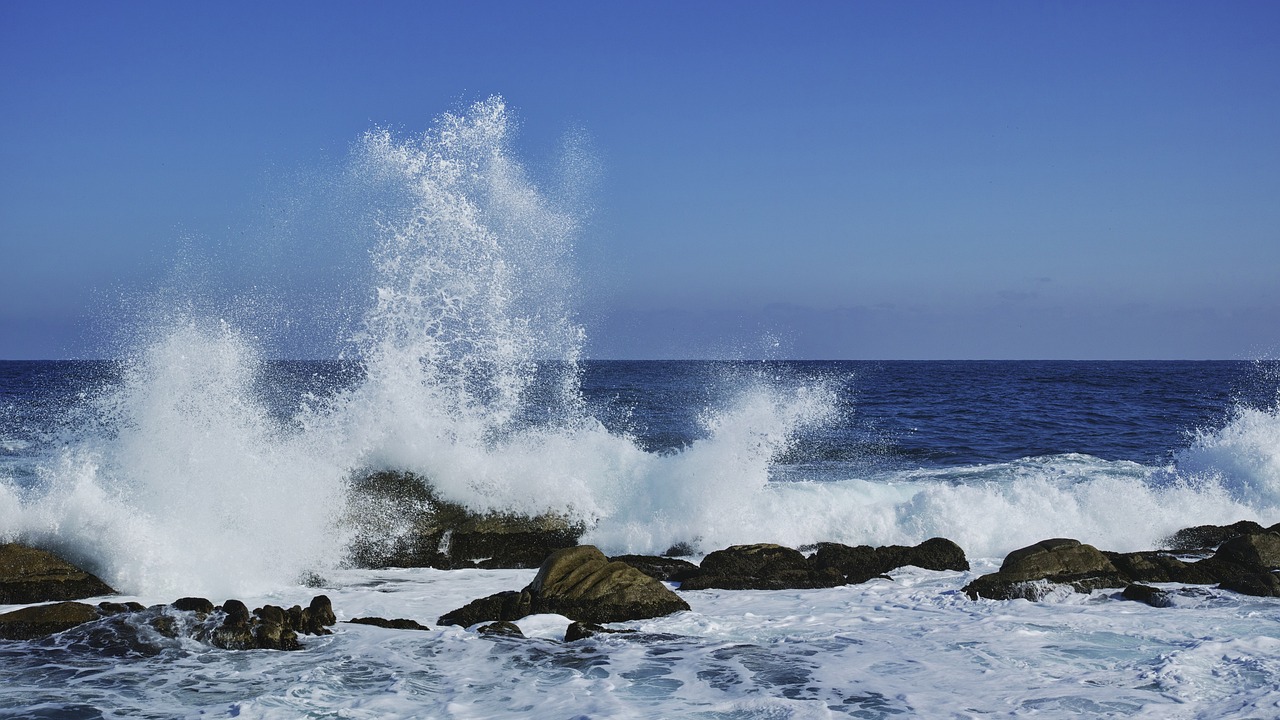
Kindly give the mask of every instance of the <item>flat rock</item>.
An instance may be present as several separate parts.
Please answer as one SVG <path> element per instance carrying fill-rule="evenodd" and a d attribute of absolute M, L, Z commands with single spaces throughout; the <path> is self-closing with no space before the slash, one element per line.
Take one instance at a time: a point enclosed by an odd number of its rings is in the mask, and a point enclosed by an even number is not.
<path fill-rule="evenodd" d="M 351 619 L 345 622 L 355 624 L 373 626 L 388 629 L 428 631 L 429 627 L 421 624 L 414 620 L 402 618 L 388 619 L 377 617 L 363 617 Z"/>
<path fill-rule="evenodd" d="M 115 590 L 95 576 L 67 562 L 53 553 L 15 543 L 0 544 L 0 604 L 23 604 L 40 602 L 74 600 L 90 597 L 117 594 Z"/>
<path fill-rule="evenodd" d="M 697 574 L 682 580 L 680 590 L 725 589 L 733 590 L 748 589 L 760 589 L 764 590 L 832 587 L 845 583 L 842 574 L 830 568 L 815 569 L 804 555 L 798 550 L 770 543 L 733 546 L 707 554 L 701 563 Z"/>

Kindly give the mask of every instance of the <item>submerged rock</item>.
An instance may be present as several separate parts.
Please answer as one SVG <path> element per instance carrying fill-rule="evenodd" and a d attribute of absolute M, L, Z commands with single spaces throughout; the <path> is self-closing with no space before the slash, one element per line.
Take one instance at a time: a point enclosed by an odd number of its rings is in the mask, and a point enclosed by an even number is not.
<path fill-rule="evenodd" d="M 588 638 L 603 634 L 634 634 L 636 631 L 632 629 L 610 629 L 598 624 L 581 622 L 576 621 L 570 624 L 566 630 L 564 641 L 566 643 Z"/>
<path fill-rule="evenodd" d="M 402 618 L 390 619 L 386 619 L 378 617 L 362 617 L 353 619 L 346 621 L 347 623 L 374 626 L 387 629 L 408 630 L 415 630 L 426 631 L 431 629 L 427 626 L 423 625 L 414 620 Z"/>
<path fill-rule="evenodd" d="M 76 600 L 89 597 L 117 594 L 115 590 L 97 577 L 49 552 L 15 543 L 0 544 L 0 604 L 21 604 L 54 601 Z"/>
<path fill-rule="evenodd" d="M 34 606 L 0 614 L 0 638 L 12 640 L 29 640 L 61 632 L 102 617 L 98 609 L 85 603 L 67 601 L 50 604 Z"/>
<path fill-rule="evenodd" d="M 1145 585 L 1135 583 L 1126 586 L 1122 594 L 1125 599 L 1144 603 L 1154 607 L 1168 607 L 1171 603 L 1168 592 L 1160 589 Z"/>
<path fill-rule="evenodd" d="M 521 638 L 525 637 L 521 629 L 516 625 L 509 621 L 499 621 L 477 628 L 477 633 L 494 636 L 515 637 Z"/>
<path fill-rule="evenodd" d="M 500 513 L 479 513 L 440 497 L 426 480 L 410 473 L 380 472 L 351 482 L 346 521 L 357 529 L 357 539 L 350 548 L 350 561 L 358 567 L 427 567 L 450 569 L 474 567 L 489 568 L 537 568 L 547 556 L 556 550 L 576 545 L 585 527 L 558 515 L 544 514 L 532 517 Z"/>
<path fill-rule="evenodd" d="M 533 581 L 520 592 L 507 591 L 476 600 L 439 618 L 438 624 L 468 626 L 487 621 L 514 621 L 533 613 L 557 613 L 578 621 L 601 623 L 658 617 L 689 608 L 686 602 L 657 580 L 622 562 L 610 561 L 594 546 L 578 546 L 553 552 L 543 563 Z"/>

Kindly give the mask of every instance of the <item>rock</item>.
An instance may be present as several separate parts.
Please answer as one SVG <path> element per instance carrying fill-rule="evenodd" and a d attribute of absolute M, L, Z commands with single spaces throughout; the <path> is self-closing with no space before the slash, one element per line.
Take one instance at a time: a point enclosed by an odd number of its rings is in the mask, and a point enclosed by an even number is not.
<path fill-rule="evenodd" d="M 366 625 L 389 629 L 406 630 L 419 630 L 424 631 L 431 629 L 427 626 L 423 625 L 414 620 L 401 618 L 393 619 L 386 619 L 378 617 L 362 617 L 346 621 L 352 624 Z"/>
<path fill-rule="evenodd" d="M 691 562 L 672 557 L 662 556 L 623 555 L 612 557 L 611 560 L 625 563 L 651 577 L 661 581 L 668 581 L 679 582 L 698 573 L 699 566 Z"/>
<path fill-rule="evenodd" d="M 177 600 L 172 603 L 172 607 L 178 610 L 198 613 L 199 614 L 208 614 L 213 612 L 215 608 L 211 601 L 205 598 L 191 597 L 185 597 Z"/>
<path fill-rule="evenodd" d="M 526 590 L 533 598 L 534 611 L 540 613 L 557 613 L 578 621 L 601 623 L 650 618 L 690 609 L 687 603 L 657 580 L 622 562 L 610 562 L 595 546 L 578 546 L 557 551 L 547 558 Z"/>
<path fill-rule="evenodd" d="M 141 612 L 146 608 L 139 603 L 135 602 L 119 603 L 104 601 L 97 604 L 98 612 L 103 616 L 110 616 L 127 613 Z"/>
<path fill-rule="evenodd" d="M 1171 604 L 1169 594 L 1165 591 L 1149 586 L 1135 583 L 1126 586 L 1122 594 L 1125 599 L 1144 603 L 1154 607 L 1167 607 Z"/>
<path fill-rule="evenodd" d="M 767 543 L 734 546 L 708 554 L 702 561 L 698 573 L 681 582 L 680 590 L 723 589 L 786 589 L 832 587 L 845 583 L 840 572 L 826 568 L 815 570 L 803 554 L 792 548 Z"/>
<path fill-rule="evenodd" d="M 1173 552 L 1188 552 L 1202 550 L 1214 551 L 1223 543 L 1233 538 L 1245 535 L 1260 534 L 1267 531 L 1253 521 L 1242 521 L 1225 526 L 1204 525 L 1185 528 L 1178 531 L 1163 542 Z"/>
<path fill-rule="evenodd" d="M 1256 572 L 1242 575 L 1228 579 L 1219 584 L 1218 588 L 1252 596 L 1273 597 L 1280 597 L 1280 580 L 1272 572 Z"/>
<path fill-rule="evenodd" d="M 612 562 L 593 546 L 578 546 L 557 551 L 545 560 L 533 581 L 520 592 L 508 591 L 478 599 L 439 618 L 437 624 L 469 627 L 477 623 L 491 621 L 513 621 L 534 613 L 557 613 L 575 620 L 600 623 L 657 617 L 690 608 L 683 600 L 657 580 L 622 562 Z"/>
<path fill-rule="evenodd" d="M 970 566 L 962 549 L 953 542 L 944 538 L 932 538 L 912 547 L 893 545 L 874 548 L 865 545 L 853 547 L 836 543 L 820 543 L 814 556 L 810 558 L 810 564 L 817 570 L 833 569 L 842 575 L 845 583 L 861 583 L 903 566 L 910 565 L 931 570 L 968 570 Z"/>
<path fill-rule="evenodd" d="M 534 613 L 532 596 L 526 591 L 506 591 L 475 600 L 460 608 L 445 614 L 436 620 L 438 625 L 454 625 L 469 627 L 478 623 L 490 621 L 513 621 Z"/>
<path fill-rule="evenodd" d="M 629 629 L 615 630 L 606 628 L 599 624 L 580 622 L 573 622 L 568 627 L 565 635 L 564 642 L 568 643 L 602 634 L 631 634 L 636 631 Z"/>
<path fill-rule="evenodd" d="M 118 594 L 111 587 L 95 576 L 46 551 L 14 543 L 0 544 L 0 604 L 22 604 L 53 601 L 75 600 L 89 597 Z"/>
<path fill-rule="evenodd" d="M 1000 571 L 977 578 L 963 589 L 971 599 L 984 598 L 1001 600 L 1019 598 L 1039 600 L 1047 591 L 1046 584 L 1067 584 L 1079 592 L 1088 592 L 1096 589 L 1127 586 L 1128 581 L 1104 554 L 1092 546 L 1070 539 L 1049 539 L 1007 554 Z"/>
<path fill-rule="evenodd" d="M 91 605 L 75 602 L 59 602 L 51 604 L 27 607 L 0 615 L 0 638 L 14 640 L 29 640 L 61 632 L 101 617 L 97 609 Z"/>
<path fill-rule="evenodd" d="M 692 543 L 681 541 L 672 544 L 672 545 L 661 554 L 664 557 L 687 557 L 695 554 L 695 549 Z"/>
<path fill-rule="evenodd" d="M 1238 536 L 1224 542 L 1213 556 L 1217 560 L 1236 564 L 1251 568 L 1262 569 L 1271 569 L 1280 568 L 1280 535 L 1268 532 Z"/>
<path fill-rule="evenodd" d="M 1117 570 L 1132 581 L 1137 583 L 1156 582 L 1196 582 L 1185 578 L 1194 576 L 1189 565 L 1174 557 L 1158 552 L 1145 552 L 1123 553 L 1103 552 Z"/>
<path fill-rule="evenodd" d="M 472 567 L 495 568 L 537 568 L 552 551 L 576 545 L 585 528 L 580 524 L 550 513 L 531 517 L 499 513 L 478 513 L 440 497 L 426 480 L 407 473 L 382 472 L 352 481 L 350 489 L 346 522 L 359 530 L 350 550 L 352 563 L 359 567 L 429 567 L 451 569 Z"/>
<path fill-rule="evenodd" d="M 513 623 L 508 621 L 499 621 L 476 628 L 478 633 L 487 635 L 524 638 L 525 637 L 521 629 Z"/>
<path fill-rule="evenodd" d="M 327 635 L 332 633 L 327 628 L 334 625 L 337 620 L 332 608 L 331 600 L 325 595 L 316 595 L 311 601 L 307 609 L 301 611 L 300 617 L 294 626 L 296 630 L 305 634 L 318 635 Z"/>

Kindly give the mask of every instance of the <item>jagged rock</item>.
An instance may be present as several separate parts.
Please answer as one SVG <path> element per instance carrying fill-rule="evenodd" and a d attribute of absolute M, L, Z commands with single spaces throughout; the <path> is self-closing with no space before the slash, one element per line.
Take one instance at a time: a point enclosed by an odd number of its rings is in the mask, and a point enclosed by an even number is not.
<path fill-rule="evenodd" d="M 1168 592 L 1149 586 L 1135 583 L 1126 586 L 1122 594 L 1125 599 L 1144 603 L 1156 607 L 1167 607 L 1171 604 Z"/>
<path fill-rule="evenodd" d="M 610 560 L 626 563 L 647 575 L 658 580 L 679 582 L 699 572 L 699 566 L 691 562 L 672 557 L 662 556 L 622 555 L 613 557 Z"/>
<path fill-rule="evenodd" d="M 797 550 L 774 544 L 735 545 L 710 553 L 703 559 L 698 573 L 681 582 L 680 590 L 723 589 L 784 589 L 830 587 L 845 583 L 841 573 L 829 568 L 815 570 L 804 555 Z"/>
<path fill-rule="evenodd" d="M 602 634 L 632 634 L 636 630 L 628 629 L 615 630 L 606 628 L 599 624 L 582 622 L 573 622 L 568 627 L 565 635 L 564 642 L 568 643 Z"/>
<path fill-rule="evenodd" d="M 424 631 L 431 629 L 427 626 L 423 625 L 414 620 L 401 618 L 391 619 L 386 619 L 378 617 L 362 617 L 346 621 L 352 624 L 368 625 L 387 629 L 410 630 L 419 630 Z"/>
<path fill-rule="evenodd" d="M 102 617 L 96 607 L 87 604 L 69 601 L 23 608 L 0 615 L 0 638 L 14 640 L 28 640 L 62 632 L 83 623 L 98 619 Z"/>
<path fill-rule="evenodd" d="M 903 566 L 910 565 L 931 570 L 969 570 L 969 564 L 962 549 L 953 542 L 944 538 L 932 538 L 912 547 L 893 545 L 874 548 L 865 545 L 854 547 L 836 543 L 819 543 L 815 555 L 809 559 L 811 566 L 816 570 L 832 569 L 840 573 L 846 583 L 861 583 Z"/>
<path fill-rule="evenodd" d="M 981 576 L 962 589 L 973 599 L 980 597 L 1001 600 L 1018 598 L 1039 599 L 1047 592 L 1045 584 L 1067 584 L 1079 592 L 1088 592 L 1096 589 L 1127 586 L 1128 581 L 1104 554 L 1093 547 L 1072 539 L 1049 539 L 1007 554 L 999 572 Z"/>
<path fill-rule="evenodd" d="M 333 610 L 331 600 L 325 595 L 317 595 L 312 598 L 308 607 L 300 612 L 300 620 L 293 626 L 297 631 L 305 634 L 318 635 L 327 635 L 332 633 L 327 628 L 335 624 L 337 620 Z"/>
<path fill-rule="evenodd" d="M 49 552 L 14 543 L 0 544 L 0 604 L 21 604 L 54 601 L 72 600 L 118 593 L 100 579 Z"/>
<path fill-rule="evenodd" d="M 657 580 L 622 562 L 611 562 L 594 546 L 578 546 L 557 551 L 545 560 L 533 581 L 521 592 L 507 591 L 476 600 L 439 618 L 438 624 L 470 626 L 485 621 L 513 621 L 534 613 L 557 613 L 576 620 L 600 623 L 657 617 L 690 608 L 686 603 Z"/>
<path fill-rule="evenodd" d="M 1258 523 L 1250 521 L 1241 521 L 1228 526 L 1203 525 L 1181 529 L 1165 540 L 1164 544 L 1173 552 L 1214 551 L 1221 545 L 1232 538 L 1266 532 Z"/>
<path fill-rule="evenodd" d="M 513 623 L 508 621 L 499 621 L 476 628 L 478 633 L 487 635 L 524 638 L 525 637 L 521 629 Z"/>
<path fill-rule="evenodd" d="M 243 602 L 234 599 L 226 601 L 220 608 L 224 615 L 221 623 L 212 632 L 208 639 L 215 647 L 238 650 L 253 649 L 295 650 L 301 647 L 298 638 L 298 634 L 322 635 L 331 633 L 327 628 L 337 622 L 328 597 L 321 595 L 313 598 L 307 610 L 297 606 L 287 610 L 273 605 L 266 605 L 250 612 Z M 195 601 L 186 604 L 200 606 Z"/>
<path fill-rule="evenodd" d="M 529 517 L 499 513 L 477 513 L 440 497 L 427 481 L 409 473 L 381 472 L 353 481 L 350 489 L 347 522 L 362 530 L 351 548 L 351 562 L 358 567 L 428 567 L 451 569 L 472 567 L 493 568 L 537 568 L 552 551 L 576 545 L 585 528 L 582 524 L 551 514 Z"/>
<path fill-rule="evenodd" d="M 664 557 L 687 557 L 695 554 L 695 549 L 692 543 L 681 541 L 674 543 L 660 554 Z"/>

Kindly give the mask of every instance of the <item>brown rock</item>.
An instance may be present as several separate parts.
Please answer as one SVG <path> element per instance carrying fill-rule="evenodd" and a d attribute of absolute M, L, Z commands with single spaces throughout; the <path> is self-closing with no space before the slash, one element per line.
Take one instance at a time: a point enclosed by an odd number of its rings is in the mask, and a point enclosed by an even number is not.
<path fill-rule="evenodd" d="M 0 544 L 0 604 L 21 604 L 52 601 L 73 600 L 90 597 L 117 594 L 114 590 L 100 579 L 49 552 L 14 543 Z"/>
<path fill-rule="evenodd" d="M 0 615 L 0 638 L 15 640 L 28 640 L 61 632 L 86 622 L 99 619 L 100 615 L 95 607 L 83 603 L 73 602 L 60 602 L 51 604 L 27 607 Z"/>

